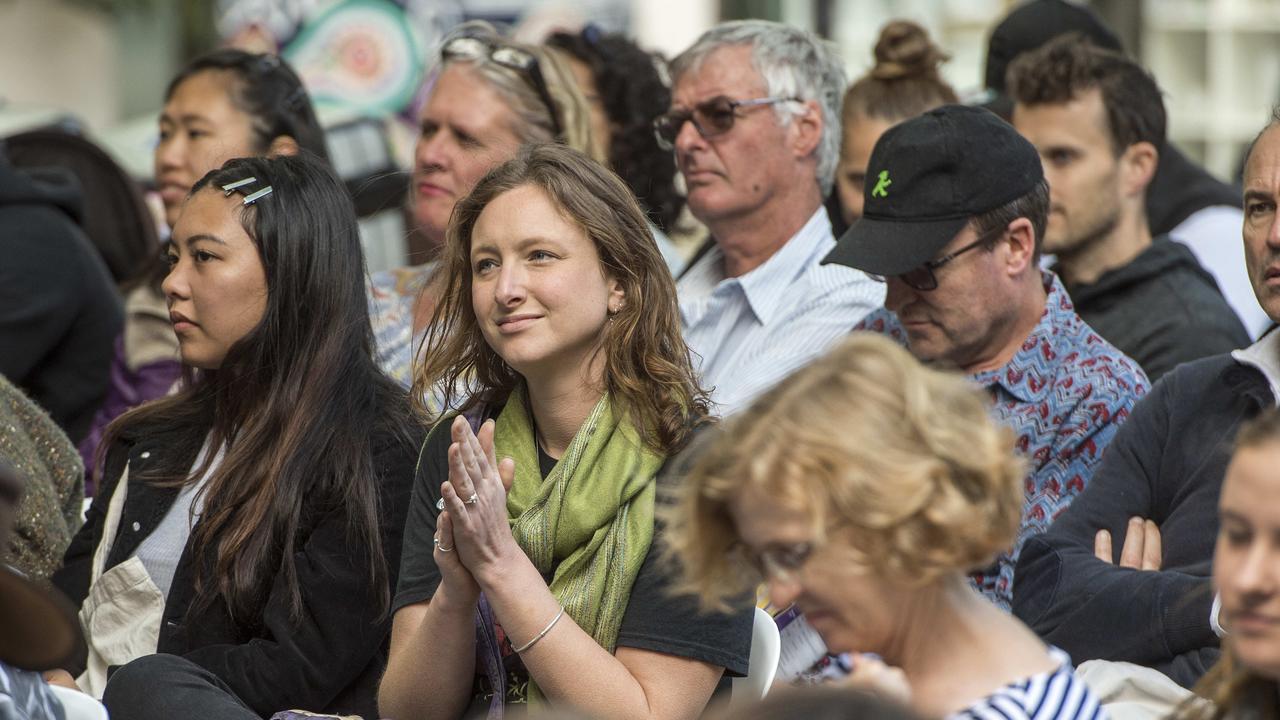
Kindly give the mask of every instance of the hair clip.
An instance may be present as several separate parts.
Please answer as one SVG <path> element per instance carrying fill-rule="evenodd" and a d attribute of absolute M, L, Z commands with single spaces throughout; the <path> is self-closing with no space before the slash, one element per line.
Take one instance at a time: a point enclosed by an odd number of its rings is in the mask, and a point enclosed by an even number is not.
<path fill-rule="evenodd" d="M 229 196 L 234 191 L 247 185 L 258 182 L 256 177 L 251 176 L 234 182 L 220 186 L 224 192 L 224 196 Z M 272 186 L 268 185 L 249 194 L 243 200 L 242 205 L 248 205 L 265 196 L 270 194 L 273 190 Z"/>
<path fill-rule="evenodd" d="M 273 187 L 269 185 L 261 189 L 260 189 L 245 197 L 242 204 L 245 205 L 249 205 L 261 198 L 272 193 Z"/>
<path fill-rule="evenodd" d="M 224 196 L 228 196 L 235 190 L 246 185 L 257 182 L 257 178 L 252 176 L 227 184 L 220 186 L 224 192 Z"/>

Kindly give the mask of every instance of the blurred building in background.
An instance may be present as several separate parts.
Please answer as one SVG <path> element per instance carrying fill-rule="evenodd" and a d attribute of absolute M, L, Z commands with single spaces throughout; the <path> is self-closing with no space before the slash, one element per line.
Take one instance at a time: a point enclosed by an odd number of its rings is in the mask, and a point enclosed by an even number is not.
<path fill-rule="evenodd" d="M 53 123 L 85 133 L 106 147 L 143 184 L 150 180 L 156 118 L 168 78 L 189 58 L 222 44 L 281 53 L 300 71 L 329 130 L 335 164 L 352 189 L 363 219 L 372 269 L 401 265 L 411 245 L 397 206 L 403 190 L 395 173 L 407 169 L 416 130 L 413 118 L 441 36 L 460 21 L 477 18 L 511 26 L 521 39 L 536 41 L 554 29 L 575 30 L 587 22 L 634 36 L 642 46 L 672 56 L 721 19 L 763 17 L 810 29 L 838 43 L 852 79 L 867 69 L 880 26 L 900 16 L 922 23 L 952 57 L 942 73 L 965 97 L 980 94 L 987 36 L 1015 0 L 352 0 L 0 0 L 0 136 Z M 1132 51 L 1145 60 L 1167 93 L 1171 139 L 1221 178 L 1235 181 L 1240 155 L 1280 95 L 1280 0 L 1096 0 L 1093 4 L 1113 25 Z"/>

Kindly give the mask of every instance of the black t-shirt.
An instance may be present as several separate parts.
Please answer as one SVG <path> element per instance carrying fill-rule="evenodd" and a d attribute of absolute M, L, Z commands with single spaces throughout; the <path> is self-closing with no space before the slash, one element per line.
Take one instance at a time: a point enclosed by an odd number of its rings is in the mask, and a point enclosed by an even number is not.
<path fill-rule="evenodd" d="M 636 578 L 618 636 L 617 645 L 665 653 L 725 667 L 727 675 L 744 676 L 748 666 L 754 609 L 748 602 L 740 603 L 732 614 L 703 613 L 693 596 L 673 596 L 668 592 L 674 579 L 673 569 L 664 562 L 658 549 L 661 524 L 655 528 L 654 542 Z M 401 572 L 392 610 L 431 599 L 442 578 L 432 556 L 440 486 L 448 478 L 447 451 L 451 441 L 447 428 L 441 428 L 425 442 L 420 457 L 404 535 Z M 528 674 L 499 627 L 498 635 L 508 678 L 508 702 L 522 702 Z M 474 709 L 483 706 L 488 683 L 478 671 Z M 540 469 L 544 477 L 557 462 L 539 450 Z M 671 482 L 659 472 L 660 483 Z"/>

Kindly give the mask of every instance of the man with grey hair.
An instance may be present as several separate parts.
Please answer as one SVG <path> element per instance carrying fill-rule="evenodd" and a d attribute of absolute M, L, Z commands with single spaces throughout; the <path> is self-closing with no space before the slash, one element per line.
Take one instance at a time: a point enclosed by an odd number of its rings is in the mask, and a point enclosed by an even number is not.
<path fill-rule="evenodd" d="M 688 204 L 693 214 L 710 229 L 711 240 L 678 281 L 678 288 L 686 341 L 697 356 L 701 376 L 721 412 L 728 415 L 824 351 L 883 301 L 884 287 L 853 268 L 818 263 L 836 245 L 822 199 L 830 192 L 840 142 L 839 103 L 847 80 L 841 62 L 829 44 L 804 31 L 776 23 L 752 20 L 723 23 L 709 30 L 672 62 L 672 108 L 654 122 L 660 144 L 673 150 L 688 188 Z"/>

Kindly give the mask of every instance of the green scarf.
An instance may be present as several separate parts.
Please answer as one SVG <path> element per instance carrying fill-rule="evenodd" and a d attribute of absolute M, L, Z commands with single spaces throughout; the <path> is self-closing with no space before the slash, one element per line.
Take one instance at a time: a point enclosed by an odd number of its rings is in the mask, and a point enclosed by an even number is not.
<path fill-rule="evenodd" d="M 617 416 L 607 394 L 595 406 L 548 477 L 541 477 L 535 434 L 522 385 L 512 393 L 497 420 L 494 442 L 497 456 L 515 459 L 515 477 L 507 502 L 514 537 L 543 576 L 551 574 L 550 590 L 577 624 L 608 651 L 613 653 L 632 587 L 653 540 L 657 473 L 665 458 L 645 446 L 629 418 Z M 529 702 L 543 699 L 531 681 Z"/>

